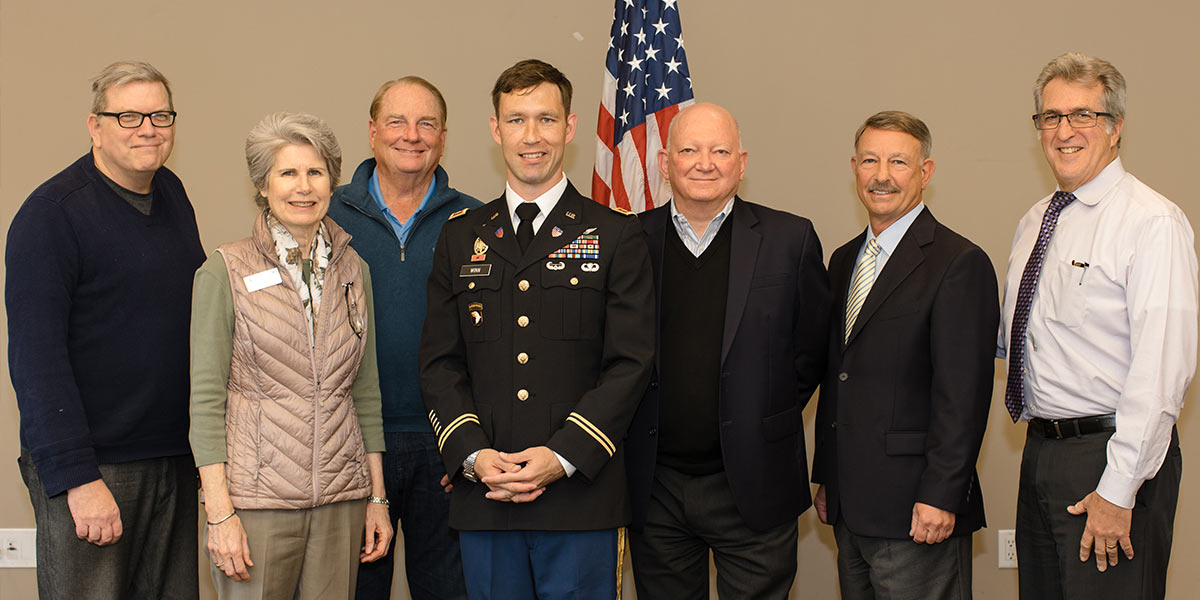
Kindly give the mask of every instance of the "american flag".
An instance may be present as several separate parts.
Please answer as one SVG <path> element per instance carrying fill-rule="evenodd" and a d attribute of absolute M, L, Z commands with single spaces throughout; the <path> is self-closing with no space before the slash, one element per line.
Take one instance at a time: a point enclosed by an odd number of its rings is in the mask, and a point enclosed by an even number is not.
<path fill-rule="evenodd" d="M 676 0 L 617 0 L 607 56 L 599 118 L 597 148 L 591 195 L 597 202 L 638 212 L 666 203 L 670 196 L 670 190 L 658 167 L 658 153 L 666 144 L 669 123 L 680 110 L 693 102 L 693 94 Z"/>

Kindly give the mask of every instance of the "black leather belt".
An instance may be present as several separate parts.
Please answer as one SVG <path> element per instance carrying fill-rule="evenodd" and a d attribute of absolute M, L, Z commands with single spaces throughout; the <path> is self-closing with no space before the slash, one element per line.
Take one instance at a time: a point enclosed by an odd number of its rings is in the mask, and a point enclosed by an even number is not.
<path fill-rule="evenodd" d="M 1039 418 L 1034 418 L 1029 421 L 1029 426 L 1037 430 L 1046 438 L 1059 440 L 1067 438 L 1081 436 L 1096 433 L 1116 431 L 1116 423 L 1115 414 L 1099 416 L 1051 420 Z"/>

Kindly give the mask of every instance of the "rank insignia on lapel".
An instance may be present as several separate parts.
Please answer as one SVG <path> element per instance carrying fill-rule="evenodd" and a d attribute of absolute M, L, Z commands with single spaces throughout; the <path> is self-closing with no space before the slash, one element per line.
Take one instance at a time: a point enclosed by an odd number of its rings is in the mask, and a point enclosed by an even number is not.
<path fill-rule="evenodd" d="M 553 259 L 590 259 L 595 260 L 599 258 L 600 247 L 598 234 L 586 233 L 573 240 L 567 245 L 562 247 L 549 255 L 548 258 Z"/>
<path fill-rule="evenodd" d="M 551 234 L 551 236 L 556 238 L 561 236 L 563 235 L 563 231 L 560 227 L 556 226 L 552 229 Z"/>
<path fill-rule="evenodd" d="M 581 270 L 585 272 L 596 272 L 600 269 L 598 263 L 590 262 L 581 264 Z"/>
<path fill-rule="evenodd" d="M 471 262 L 480 262 L 486 259 L 486 253 L 488 249 L 487 244 L 483 242 L 481 238 L 477 237 L 473 246 L 473 254 L 471 258 Z"/>
<path fill-rule="evenodd" d="M 577 218 L 575 214 L 571 211 L 565 211 L 565 216 L 573 220 Z"/>
<path fill-rule="evenodd" d="M 469 303 L 468 310 L 474 327 L 480 327 L 483 322 L 483 304 L 478 302 Z"/>
<path fill-rule="evenodd" d="M 495 212 L 490 218 L 489 220 L 493 220 L 497 218 L 499 214 L 498 212 Z"/>
<path fill-rule="evenodd" d="M 495 236 L 498 238 L 502 238 L 504 234 L 504 231 L 502 227 L 496 229 Z"/>
<path fill-rule="evenodd" d="M 549 261 L 545 264 L 547 269 L 553 271 L 562 271 L 565 267 L 565 263 L 561 262 Z"/>

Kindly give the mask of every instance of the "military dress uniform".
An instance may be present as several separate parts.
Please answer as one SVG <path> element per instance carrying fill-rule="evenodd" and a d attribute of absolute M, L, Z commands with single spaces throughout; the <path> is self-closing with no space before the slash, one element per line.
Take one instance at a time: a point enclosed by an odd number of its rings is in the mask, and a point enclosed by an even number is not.
<path fill-rule="evenodd" d="M 522 254 L 504 196 L 447 222 L 438 241 L 428 288 L 428 309 L 420 351 L 422 392 L 446 470 L 453 478 L 450 525 L 457 530 L 511 530 L 580 531 L 619 528 L 630 521 L 621 441 L 647 384 L 654 353 L 654 289 L 648 254 L 637 218 L 590 201 L 569 185 Z M 483 447 L 513 453 L 545 445 L 576 467 L 577 471 L 550 484 L 534 502 L 517 504 L 486 499 L 487 485 L 466 480 L 462 475 L 463 460 Z"/>

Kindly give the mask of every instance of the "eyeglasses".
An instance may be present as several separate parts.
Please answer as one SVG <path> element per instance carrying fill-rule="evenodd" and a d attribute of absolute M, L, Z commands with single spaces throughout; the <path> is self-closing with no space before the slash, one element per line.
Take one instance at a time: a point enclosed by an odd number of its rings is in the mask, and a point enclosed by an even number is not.
<path fill-rule="evenodd" d="M 177 113 L 174 111 L 161 111 L 150 113 L 143 113 L 135 111 L 125 111 L 120 113 L 110 112 L 97 112 L 96 115 L 112 117 L 116 118 L 119 126 L 123 128 L 134 129 L 139 128 L 148 116 L 153 127 L 163 128 L 173 126 Z"/>
<path fill-rule="evenodd" d="M 359 311 L 356 298 L 353 293 L 353 282 L 347 282 L 343 284 L 348 314 L 348 321 L 355 335 L 361 339 L 365 329 L 365 323 Z"/>
<path fill-rule="evenodd" d="M 1094 112 L 1086 110 L 1080 110 L 1067 114 L 1051 112 L 1036 114 L 1031 117 L 1038 130 L 1050 130 L 1057 129 L 1063 117 L 1066 117 L 1070 125 L 1075 128 L 1086 128 L 1096 126 L 1099 117 L 1115 118 L 1112 113 L 1102 112 Z"/>

